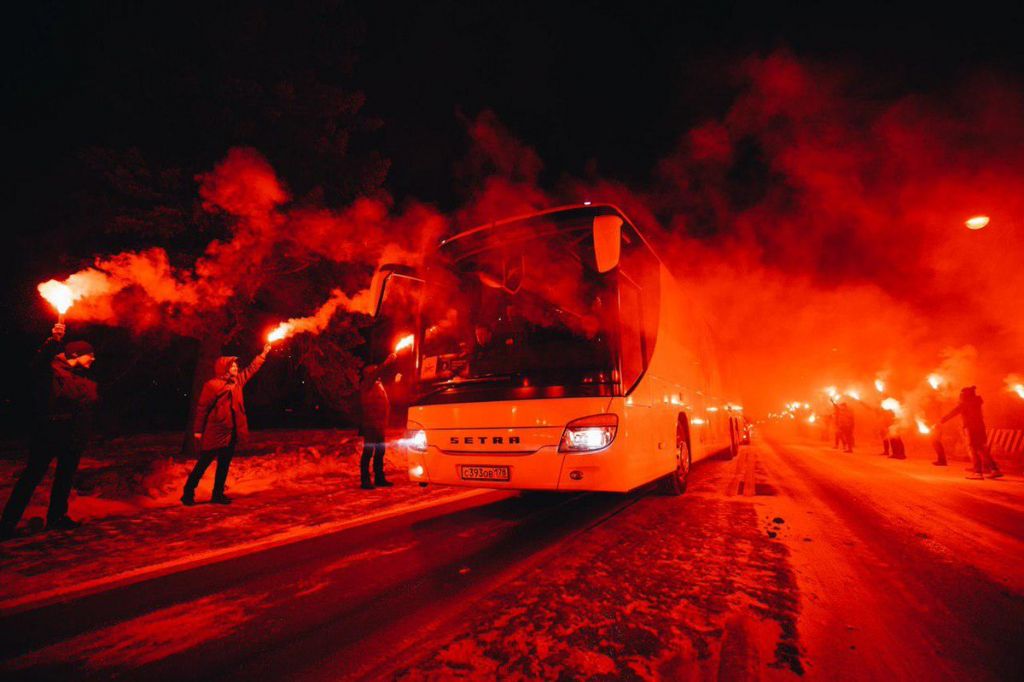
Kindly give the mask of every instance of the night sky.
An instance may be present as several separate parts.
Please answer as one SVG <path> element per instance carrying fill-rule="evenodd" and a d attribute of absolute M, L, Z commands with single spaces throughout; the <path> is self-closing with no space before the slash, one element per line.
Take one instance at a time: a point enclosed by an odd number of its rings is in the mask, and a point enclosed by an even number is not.
<path fill-rule="evenodd" d="M 867 97 L 947 89 L 968 68 L 1018 75 L 1024 62 L 1020 48 L 1020 19 L 977 3 L 944 10 L 933 4 L 913 9 L 863 3 L 671 3 L 622 7 L 620 3 L 372 3 L 310 2 L 288 10 L 261 8 L 262 3 L 238 3 L 229 9 L 182 3 L 38 3 L 23 8 L 20 21 L 10 21 L 17 58 L 8 68 L 8 92 L 14 115 L 14 153 L 19 170 L 17 196 L 61 196 L 48 174 L 79 147 L 96 144 L 137 146 L 156 154 L 218 157 L 223 151 L 195 129 L 181 129 L 179 111 L 190 106 L 175 89 L 181 79 L 200 78 L 214 64 L 220 72 L 273 73 L 275 64 L 301 65 L 366 92 L 366 112 L 384 122 L 373 141 L 393 162 L 388 188 L 450 209 L 456 201 L 451 167 L 465 145 L 463 118 L 491 108 L 516 136 L 534 146 L 545 163 L 547 177 L 582 173 L 589 161 L 605 176 L 640 182 L 687 128 L 724 110 L 734 96 L 733 70 L 741 59 L 781 48 L 871 75 L 863 85 Z M 350 61 L 351 74 L 338 73 L 338 62 Z"/>

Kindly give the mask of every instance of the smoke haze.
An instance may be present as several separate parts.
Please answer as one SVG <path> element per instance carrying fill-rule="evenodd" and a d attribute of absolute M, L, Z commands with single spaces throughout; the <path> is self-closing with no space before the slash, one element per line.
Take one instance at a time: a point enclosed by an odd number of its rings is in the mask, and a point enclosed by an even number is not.
<path fill-rule="evenodd" d="M 367 197 L 341 209 L 293 203 L 284 182 L 255 149 L 233 149 L 213 170 L 197 178 L 204 209 L 230 217 L 231 235 L 211 243 L 191 268 L 175 269 L 161 248 L 97 259 L 95 266 L 74 275 L 92 293 L 73 307 L 68 317 L 140 328 L 164 323 L 187 335 L 191 319 L 239 294 L 277 250 L 340 262 L 415 262 L 442 233 L 583 199 L 618 204 L 644 230 L 676 277 L 712 316 L 723 364 L 745 406 L 755 413 L 779 409 L 785 401 L 810 399 L 828 384 L 874 396 L 872 381 L 884 376 L 888 393 L 911 403 L 923 402 L 923 380 L 932 371 L 948 377 L 947 391 L 972 382 L 985 391 L 1006 391 L 1004 377 L 1023 368 L 1024 318 L 1019 311 L 1024 285 L 1024 105 L 1018 85 L 983 76 L 962 82 L 954 93 L 915 94 L 888 100 L 863 89 L 871 76 L 800 61 L 786 51 L 747 59 L 733 70 L 736 99 L 721 116 L 681 133 L 675 148 L 652 168 L 649 181 L 638 187 L 594 174 L 542 186 L 543 160 L 526 142 L 516 139 L 492 111 L 465 122 L 471 149 L 453 173 L 466 200 L 448 216 L 413 200 L 397 206 L 391 196 Z M 338 290 L 303 323 L 316 333 L 336 311 L 366 309 Z M 988 215 L 992 222 L 982 230 L 967 230 L 965 221 L 975 215 Z"/>

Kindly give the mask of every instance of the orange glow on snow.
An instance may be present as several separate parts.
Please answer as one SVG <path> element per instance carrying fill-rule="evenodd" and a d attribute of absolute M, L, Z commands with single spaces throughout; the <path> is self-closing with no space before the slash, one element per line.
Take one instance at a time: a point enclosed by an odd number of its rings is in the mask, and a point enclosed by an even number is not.
<path fill-rule="evenodd" d="M 72 289 L 67 284 L 52 280 L 39 284 L 37 288 L 42 297 L 48 302 L 62 315 L 66 313 L 76 298 Z"/>
<path fill-rule="evenodd" d="M 394 348 L 394 352 L 397 353 L 407 348 L 413 347 L 414 339 L 414 335 L 410 334 L 401 338 L 396 344 Z"/>
<path fill-rule="evenodd" d="M 974 230 L 978 230 L 982 229 L 988 225 L 990 220 L 988 216 L 980 215 L 971 218 L 965 221 L 965 224 L 968 229 Z"/>

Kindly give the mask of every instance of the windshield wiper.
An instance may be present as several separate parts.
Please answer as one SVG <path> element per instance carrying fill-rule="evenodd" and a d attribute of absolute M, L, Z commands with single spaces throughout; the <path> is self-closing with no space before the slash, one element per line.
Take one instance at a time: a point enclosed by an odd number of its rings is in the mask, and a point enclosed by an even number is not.
<path fill-rule="evenodd" d="M 508 381 L 512 379 L 512 375 L 506 374 L 504 375 L 488 375 L 477 377 L 447 381 L 442 385 L 436 386 L 431 390 L 418 396 L 420 399 L 446 391 L 456 387 L 468 384 L 473 384 L 494 383 Z"/>

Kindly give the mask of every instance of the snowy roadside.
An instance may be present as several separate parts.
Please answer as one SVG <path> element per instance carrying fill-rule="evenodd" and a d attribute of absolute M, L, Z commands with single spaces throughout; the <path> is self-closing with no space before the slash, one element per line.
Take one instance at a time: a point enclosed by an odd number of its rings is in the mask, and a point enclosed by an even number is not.
<path fill-rule="evenodd" d="M 0 544 L 0 570 L 6 578 L 0 584 L 0 611 L 39 597 L 116 578 L 274 542 L 336 530 L 346 524 L 451 498 L 465 491 L 456 488 L 420 487 L 407 480 L 403 455 L 399 448 L 388 448 L 386 470 L 395 487 L 370 491 L 359 490 L 358 455 L 361 442 L 353 432 L 327 431 L 280 431 L 256 433 L 250 448 L 233 462 L 227 491 L 236 501 L 229 507 L 208 504 L 213 468 L 197 491 L 197 505 L 188 509 L 178 502 L 182 484 L 192 463 L 167 457 L 177 443 L 175 436 L 149 436 L 122 440 L 86 457 L 70 506 L 71 514 L 86 523 L 74 532 L 38 532 Z M 40 526 L 48 494 L 51 473 L 40 486 L 25 516 L 31 526 Z M 6 499 L 21 463 L 0 462 L 3 488 L 0 494 Z"/>

